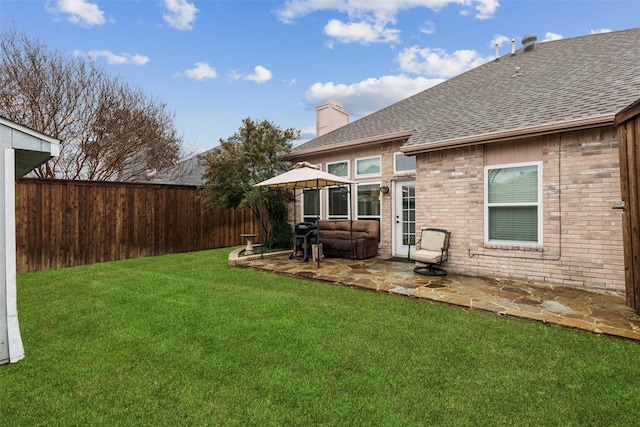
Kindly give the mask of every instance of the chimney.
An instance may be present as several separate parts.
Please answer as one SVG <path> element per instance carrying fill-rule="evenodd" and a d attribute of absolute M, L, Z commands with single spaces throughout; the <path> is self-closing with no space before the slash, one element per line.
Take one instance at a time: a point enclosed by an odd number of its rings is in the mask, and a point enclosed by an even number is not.
<path fill-rule="evenodd" d="M 531 51 L 531 50 L 535 49 L 537 38 L 538 37 L 534 34 L 530 34 L 523 37 L 522 42 L 523 47 L 525 52 Z"/>
<path fill-rule="evenodd" d="M 331 99 L 324 104 L 316 108 L 316 136 L 319 137 L 349 123 L 349 114 L 344 110 L 341 102 L 335 99 Z"/>

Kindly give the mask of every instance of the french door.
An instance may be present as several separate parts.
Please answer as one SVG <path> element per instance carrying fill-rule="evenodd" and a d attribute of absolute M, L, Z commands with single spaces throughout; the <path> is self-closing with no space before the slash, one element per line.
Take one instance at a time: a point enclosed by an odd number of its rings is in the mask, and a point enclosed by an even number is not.
<path fill-rule="evenodd" d="M 393 248 L 394 256 L 408 256 L 409 245 L 415 245 L 415 200 L 416 202 L 415 194 L 416 190 L 415 181 L 397 181 L 394 185 L 394 208 L 393 212 L 394 216 L 394 222 L 393 226 L 394 234 L 394 246 Z"/>

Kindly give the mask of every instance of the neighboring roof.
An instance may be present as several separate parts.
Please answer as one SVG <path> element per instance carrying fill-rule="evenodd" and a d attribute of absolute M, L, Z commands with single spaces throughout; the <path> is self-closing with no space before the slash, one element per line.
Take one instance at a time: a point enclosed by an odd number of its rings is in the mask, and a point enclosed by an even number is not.
<path fill-rule="evenodd" d="M 290 157 L 347 147 L 353 144 L 386 140 L 403 135 L 410 136 L 401 150 L 409 154 L 441 148 L 489 142 L 545 133 L 613 124 L 615 114 L 640 98 L 640 28 L 537 43 L 533 50 L 518 49 L 514 56 L 510 53 L 324 135 L 294 148 Z M 516 75 L 516 67 L 520 68 L 520 75 Z"/>
<path fill-rule="evenodd" d="M 353 181 L 319 170 L 317 167 L 306 162 L 301 162 L 294 165 L 293 169 L 272 178 L 266 180 L 254 185 L 256 187 L 283 188 L 293 189 L 306 188 L 311 188 L 351 184 Z"/>
<path fill-rule="evenodd" d="M 191 157 L 180 162 L 175 165 L 163 170 L 159 171 L 149 179 L 149 182 L 163 184 L 182 185 L 199 186 L 204 183 L 202 176 L 205 171 L 205 167 L 201 164 L 200 159 L 206 152 Z"/>
<path fill-rule="evenodd" d="M 59 149 L 60 140 L 49 136 L 22 125 L 18 124 L 3 117 L 0 117 L 0 148 L 11 148 L 15 150 L 15 179 L 17 180 L 53 157 L 59 155 L 60 147 Z"/>

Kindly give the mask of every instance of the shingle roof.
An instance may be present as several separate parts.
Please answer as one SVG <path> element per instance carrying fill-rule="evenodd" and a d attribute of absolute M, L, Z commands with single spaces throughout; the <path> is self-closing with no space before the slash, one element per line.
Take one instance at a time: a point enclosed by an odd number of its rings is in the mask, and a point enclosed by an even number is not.
<path fill-rule="evenodd" d="M 413 151 L 425 148 L 446 146 L 452 141 L 475 140 L 476 142 L 493 140 L 498 135 L 522 132 L 529 130 L 568 126 L 579 121 L 596 122 L 606 119 L 613 123 L 613 116 L 640 97 L 640 28 L 539 43 L 534 49 L 526 52 L 520 48 L 514 55 L 510 53 L 324 135 L 295 148 L 292 154 L 329 148 L 333 145 L 407 131 L 414 131 L 402 150 Z M 520 67 L 521 75 L 514 77 L 516 67 Z"/>
<path fill-rule="evenodd" d="M 164 170 L 160 171 L 154 176 L 149 179 L 149 182 L 163 184 L 183 185 L 198 186 L 203 184 L 202 174 L 204 173 L 205 168 L 200 162 L 200 157 L 206 153 L 206 152 L 199 155 L 196 155 L 184 160 L 173 166 Z"/>

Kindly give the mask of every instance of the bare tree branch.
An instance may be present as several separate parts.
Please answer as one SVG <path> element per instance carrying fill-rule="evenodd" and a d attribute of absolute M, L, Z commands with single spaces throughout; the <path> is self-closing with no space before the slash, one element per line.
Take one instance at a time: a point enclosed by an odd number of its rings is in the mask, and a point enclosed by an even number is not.
<path fill-rule="evenodd" d="M 62 52 L 49 49 L 42 43 L 12 29 L 0 34 L 0 115 L 19 123 L 61 140 L 60 155 L 34 171 L 35 176 L 43 178 L 133 181 L 146 180 L 150 172 L 174 165 L 182 158 L 182 139 L 174 127 L 174 115 L 167 110 L 167 105 L 158 99 L 146 95 L 139 89 L 133 88 L 118 77 L 108 75 L 103 68 L 84 58 L 69 56 Z"/>

